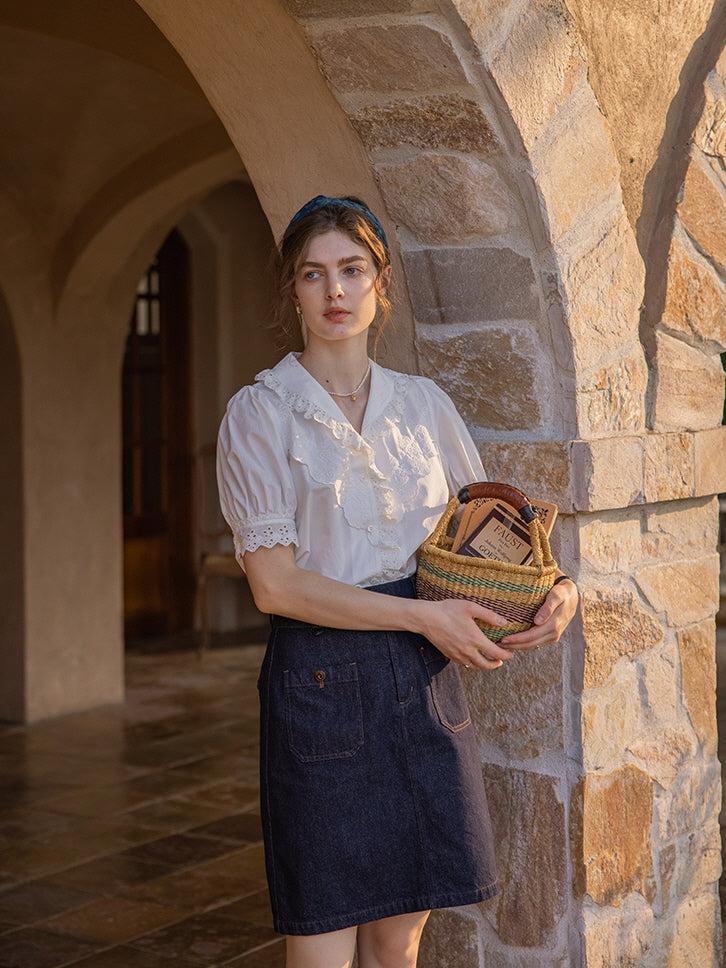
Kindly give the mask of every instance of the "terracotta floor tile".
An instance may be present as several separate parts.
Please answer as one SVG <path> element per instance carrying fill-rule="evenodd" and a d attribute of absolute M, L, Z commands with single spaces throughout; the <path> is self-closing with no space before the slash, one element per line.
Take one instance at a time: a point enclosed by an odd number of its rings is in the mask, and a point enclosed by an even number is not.
<path fill-rule="evenodd" d="M 20 881 L 43 876 L 59 871 L 76 864 L 84 858 L 78 856 L 77 846 L 73 844 L 66 844 L 59 837 L 54 843 L 46 844 L 29 841 L 17 844 L 13 847 L 0 852 L 0 871 Z"/>
<path fill-rule="evenodd" d="M 114 854 L 102 857 L 57 873 L 54 877 L 54 882 L 102 894 L 106 896 L 119 892 L 125 887 L 145 882 L 168 872 L 168 867 L 141 859 Z"/>
<path fill-rule="evenodd" d="M 272 924 L 272 915 L 268 891 L 266 887 L 264 890 L 259 890 L 255 893 L 242 899 L 223 906 L 218 911 L 234 918 L 265 926 Z"/>
<path fill-rule="evenodd" d="M 251 846 L 232 852 L 221 858 L 200 864 L 196 869 L 198 873 L 209 875 L 219 875 L 231 877 L 243 877 L 249 880 L 255 880 L 262 883 L 266 883 L 263 846 L 260 844 Z"/>
<path fill-rule="evenodd" d="M 194 802 L 184 797 L 175 797 L 169 800 L 163 800 L 126 812 L 122 816 L 127 822 L 157 829 L 166 833 L 179 832 L 222 819 L 228 815 L 228 807 Z"/>
<path fill-rule="evenodd" d="M 184 958 L 192 963 L 206 966 L 219 964 L 276 938 L 272 929 L 233 919 L 213 911 L 208 913 L 194 916 L 174 925 L 153 932 L 133 942 L 132 947 L 154 952 L 170 958 Z"/>
<path fill-rule="evenodd" d="M 236 782 L 216 783 L 189 794 L 188 798 L 194 802 L 203 803 L 226 807 L 230 813 L 239 811 L 241 803 L 249 802 L 250 789 L 254 786 L 254 778 L 252 782 Z"/>
<path fill-rule="evenodd" d="M 116 945 L 129 942 L 161 927 L 181 920 L 188 914 L 184 910 L 150 902 L 141 902 L 119 897 L 100 899 L 74 911 L 60 915 L 43 923 L 44 930 L 84 940 Z"/>
<path fill-rule="evenodd" d="M 249 880 L 238 876 L 206 875 L 193 869 L 166 875 L 124 890 L 123 895 L 129 899 L 154 901 L 158 903 L 186 908 L 188 913 L 203 912 L 257 893 L 260 889 L 259 880 Z"/>
<path fill-rule="evenodd" d="M 157 839 L 126 851 L 121 856 L 156 862 L 175 868 L 195 866 L 205 861 L 231 853 L 233 846 L 227 841 L 196 836 L 183 833 L 179 833 Z"/>
<path fill-rule="evenodd" d="M 153 953 L 149 953 L 123 945 L 110 948 L 73 963 L 72 968 L 190 968 L 189 963 L 177 958 L 172 960 Z"/>
<path fill-rule="evenodd" d="M 32 809 L 19 809 L 0 812 L 0 833 L 17 840 L 39 836 L 48 831 L 56 832 L 70 824 L 74 819 L 67 814 L 43 809 Z"/>
<path fill-rule="evenodd" d="M 95 894 L 42 879 L 28 881 L 12 889 L 0 893 L 0 919 L 19 925 L 29 925 L 49 917 L 83 906 L 96 898 Z"/>
<path fill-rule="evenodd" d="M 234 814 L 204 825 L 194 828 L 189 832 L 195 835 L 216 837 L 233 841 L 242 841 L 248 843 L 254 843 L 262 840 L 262 823 L 259 814 L 243 812 Z"/>
<path fill-rule="evenodd" d="M 4 968 L 56 968 L 56 966 L 71 964 L 95 951 L 100 945 L 31 928 L 18 930 L 0 937 L 0 965 Z"/>

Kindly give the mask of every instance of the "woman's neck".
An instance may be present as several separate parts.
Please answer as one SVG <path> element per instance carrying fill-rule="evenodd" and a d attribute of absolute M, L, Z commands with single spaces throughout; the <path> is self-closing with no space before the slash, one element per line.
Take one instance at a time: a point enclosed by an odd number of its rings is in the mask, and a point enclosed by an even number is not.
<path fill-rule="evenodd" d="M 308 344 L 299 357 L 299 361 L 312 376 L 330 393 L 338 399 L 345 399 L 364 387 L 359 386 L 361 382 L 366 383 L 369 364 L 366 344 L 358 341 L 355 345 L 345 345 L 341 343 L 321 346 Z"/>

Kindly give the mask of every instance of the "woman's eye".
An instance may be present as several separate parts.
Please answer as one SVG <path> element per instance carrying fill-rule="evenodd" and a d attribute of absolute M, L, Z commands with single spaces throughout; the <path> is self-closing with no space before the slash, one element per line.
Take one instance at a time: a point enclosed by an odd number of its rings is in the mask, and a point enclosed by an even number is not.
<path fill-rule="evenodd" d="M 344 272 L 349 275 L 356 275 L 362 271 L 360 267 L 354 266 L 349 266 L 345 268 Z"/>
<path fill-rule="evenodd" d="M 304 280 L 310 280 L 318 278 L 319 274 L 316 270 L 310 270 L 305 272 L 303 276 Z"/>

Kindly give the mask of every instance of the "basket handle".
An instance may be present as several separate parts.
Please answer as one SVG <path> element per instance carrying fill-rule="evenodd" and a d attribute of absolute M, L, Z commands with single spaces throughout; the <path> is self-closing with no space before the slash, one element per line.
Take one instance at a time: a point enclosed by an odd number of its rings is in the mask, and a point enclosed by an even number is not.
<path fill-rule="evenodd" d="M 537 517 L 537 513 L 527 496 L 520 490 L 512 486 L 495 482 L 477 482 L 462 487 L 457 496 L 460 503 L 464 504 L 475 499 L 496 499 L 505 501 L 517 511 L 525 522 L 529 523 Z"/>

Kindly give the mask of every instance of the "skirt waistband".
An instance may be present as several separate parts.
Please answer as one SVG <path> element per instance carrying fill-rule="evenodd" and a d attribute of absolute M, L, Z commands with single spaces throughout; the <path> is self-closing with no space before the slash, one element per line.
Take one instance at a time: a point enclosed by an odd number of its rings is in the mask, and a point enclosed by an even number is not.
<path fill-rule="evenodd" d="M 415 576 L 409 576 L 404 578 L 372 586 L 367 586 L 367 590 L 403 598 L 415 599 Z M 273 628 L 292 627 L 302 628 L 306 627 L 315 628 L 321 627 L 310 623 L 287 617 L 274 614 L 269 617 Z"/>

